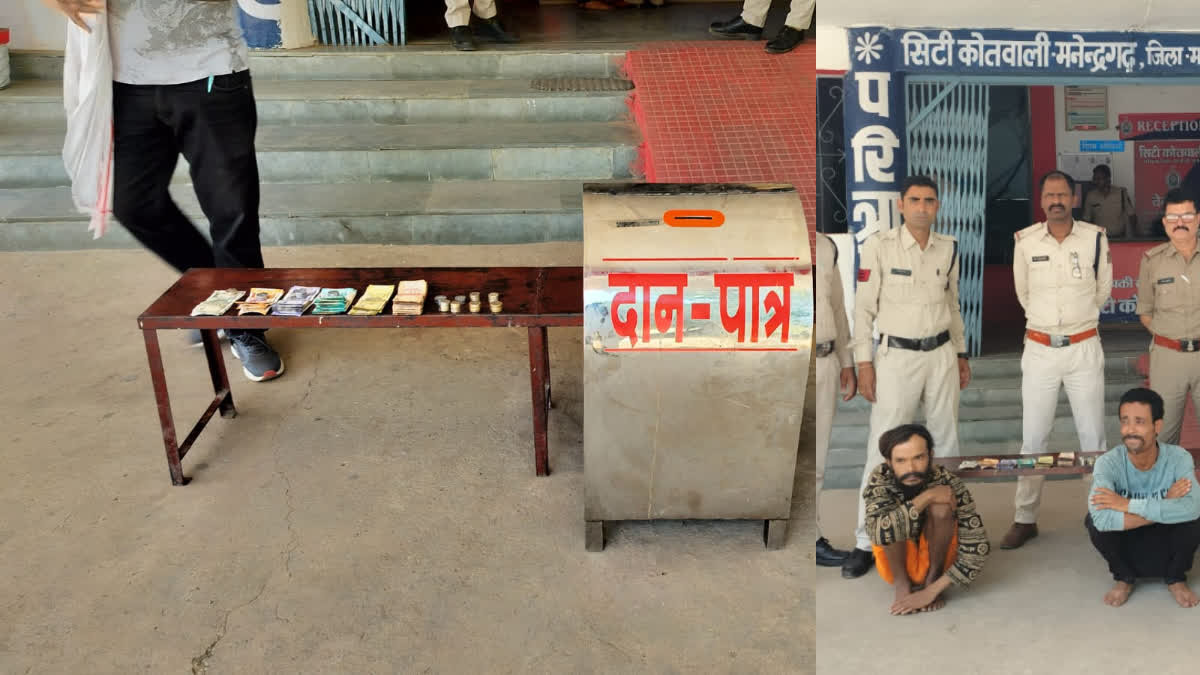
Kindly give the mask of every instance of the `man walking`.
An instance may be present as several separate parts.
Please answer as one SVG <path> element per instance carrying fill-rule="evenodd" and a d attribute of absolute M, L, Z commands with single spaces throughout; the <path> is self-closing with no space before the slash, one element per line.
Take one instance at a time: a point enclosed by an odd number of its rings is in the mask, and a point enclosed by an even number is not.
<path fill-rule="evenodd" d="M 867 457 L 861 485 L 865 490 L 873 470 L 883 457 L 874 451 L 884 431 L 913 421 L 922 402 L 932 437 L 945 456 L 959 455 L 958 416 L 960 390 L 966 387 L 971 377 L 958 295 L 959 262 L 956 239 L 933 231 L 939 206 L 937 184 L 925 176 L 911 176 L 902 183 L 899 209 L 905 223 L 900 227 L 872 235 L 863 243 L 855 302 L 854 355 L 858 367 L 859 391 L 872 405 Z M 843 577 L 856 578 L 866 573 L 873 563 L 871 540 L 865 528 L 865 505 L 859 499 L 855 549 L 843 564 Z M 873 327 L 881 334 L 878 354 L 873 353 Z"/>
<path fill-rule="evenodd" d="M 1105 450 L 1104 407 L 1104 356 L 1097 329 L 1100 310 L 1109 297 L 1112 284 L 1112 264 L 1106 232 L 1096 225 L 1072 220 L 1071 209 L 1075 185 L 1072 177 L 1055 170 L 1041 178 L 1041 203 L 1047 219 L 1015 233 L 1014 278 L 1017 296 L 1026 314 L 1027 321 L 1022 364 L 1022 454 L 1044 454 L 1056 413 L 1060 388 L 1065 388 L 1076 427 L 1080 452 L 1101 452 Z M 1016 492 L 1014 523 L 1000 543 L 1001 548 L 1016 549 L 1038 535 L 1036 520 L 1044 479 L 1040 476 L 1020 476 Z"/>

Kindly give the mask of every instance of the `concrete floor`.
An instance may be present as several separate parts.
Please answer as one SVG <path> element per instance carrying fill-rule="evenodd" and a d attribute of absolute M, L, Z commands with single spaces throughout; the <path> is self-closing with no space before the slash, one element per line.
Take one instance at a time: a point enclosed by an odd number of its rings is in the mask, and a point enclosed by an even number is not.
<path fill-rule="evenodd" d="M 558 405 L 550 424 L 551 477 L 533 476 L 525 333 L 501 329 L 271 331 L 272 340 L 287 359 L 287 374 L 278 381 L 256 385 L 231 372 L 239 417 L 214 421 L 184 463 L 192 485 L 170 487 L 136 316 L 175 276 L 144 251 L 0 253 L 0 295 L 4 481 L 0 506 L 0 672 L 5 673 L 735 673 L 812 673 L 815 647 L 811 512 L 811 448 L 803 448 L 789 543 L 781 552 L 763 549 L 761 522 L 621 524 L 611 530 L 606 552 L 587 554 L 583 541 L 580 353 L 574 329 L 551 330 L 552 372 Z M 474 264 L 579 264 L 582 246 L 576 243 L 506 247 L 317 247 L 268 249 L 271 266 Z M 202 355 L 178 333 L 162 335 L 177 421 L 193 420 L 209 397 Z M 1144 592 L 1129 613 L 1162 606 Z M 834 587 L 865 594 L 877 584 L 841 584 Z M 826 634 L 832 645 L 851 646 L 853 635 Z M 1156 629 L 1172 634 L 1182 627 L 1162 622 Z"/>
<path fill-rule="evenodd" d="M 1194 672 L 1195 636 L 1200 620 L 1200 609 L 1181 610 L 1159 580 L 1141 580 L 1125 607 L 1107 608 L 1101 598 L 1113 583 L 1104 562 L 1091 546 L 1083 526 L 1088 481 L 1047 482 L 1039 520 L 1039 537 L 1016 551 L 999 550 L 998 544 L 1011 523 L 1014 482 L 970 485 L 994 548 L 981 577 L 967 592 L 951 590 L 945 609 L 931 613 L 893 618 L 888 612 L 894 594 L 874 571 L 857 580 L 844 580 L 837 568 L 817 568 L 818 673 L 888 673 L 892 675 L 947 673 L 970 675 L 1063 675 L 1132 672 L 1181 674 Z M 852 548 L 855 511 L 853 490 L 826 490 L 821 495 L 822 530 L 835 545 Z M 1200 575 L 1194 567 L 1192 583 L 1195 589 Z"/>

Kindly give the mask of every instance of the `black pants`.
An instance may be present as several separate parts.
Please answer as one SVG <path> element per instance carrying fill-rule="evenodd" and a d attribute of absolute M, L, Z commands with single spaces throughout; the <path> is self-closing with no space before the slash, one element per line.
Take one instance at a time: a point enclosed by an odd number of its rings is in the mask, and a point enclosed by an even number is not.
<path fill-rule="evenodd" d="M 1114 579 L 1132 584 L 1137 578 L 1162 577 L 1167 584 L 1185 581 L 1200 541 L 1200 519 L 1172 525 L 1154 524 L 1130 530 L 1102 532 L 1097 530 L 1089 513 L 1084 523 L 1094 546 L 1107 561 Z"/>
<path fill-rule="evenodd" d="M 207 80 L 167 86 L 114 84 L 114 216 L 137 240 L 180 272 L 195 267 L 263 267 L 259 230 L 259 179 L 254 143 L 257 124 L 257 113 L 249 70 L 213 78 L 210 92 Z M 187 159 L 198 202 L 210 225 L 211 246 L 172 200 L 168 188 L 180 154 Z"/>

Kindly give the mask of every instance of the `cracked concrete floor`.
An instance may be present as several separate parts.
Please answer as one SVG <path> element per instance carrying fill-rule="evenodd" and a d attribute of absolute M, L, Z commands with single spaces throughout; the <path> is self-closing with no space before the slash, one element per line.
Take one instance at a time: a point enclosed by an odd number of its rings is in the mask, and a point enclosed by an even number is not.
<path fill-rule="evenodd" d="M 551 477 L 533 476 L 525 334 L 503 329 L 272 331 L 272 339 L 287 359 L 287 375 L 275 382 L 254 385 L 231 371 L 238 418 L 213 421 L 184 463 L 192 485 L 177 489 L 169 485 L 145 358 L 134 317 L 173 280 L 173 273 L 142 250 L 0 254 L 0 295 L 4 482 L 0 503 L 0 672 L 7 673 L 451 673 L 812 672 L 814 659 L 811 449 L 803 449 L 789 544 L 782 552 L 763 549 L 760 522 L 618 524 L 604 553 L 588 554 L 583 549 L 580 351 L 573 330 L 550 330 L 553 382 L 559 406 L 550 419 Z M 267 250 L 272 266 L 472 264 L 580 264 L 579 243 L 505 247 L 314 247 Z M 193 419 L 207 402 L 203 356 L 175 332 L 161 335 L 176 420 Z"/>

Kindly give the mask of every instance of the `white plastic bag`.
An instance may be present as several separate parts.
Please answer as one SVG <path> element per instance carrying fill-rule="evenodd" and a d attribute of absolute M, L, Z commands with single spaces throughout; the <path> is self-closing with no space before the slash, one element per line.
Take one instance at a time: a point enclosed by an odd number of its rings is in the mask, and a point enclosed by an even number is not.
<path fill-rule="evenodd" d="M 64 102 L 67 118 L 67 128 L 62 155 L 66 171 L 71 181 L 72 198 L 79 212 L 90 216 L 89 229 L 97 239 L 105 233 L 112 208 L 113 190 L 113 155 L 112 60 L 106 14 L 84 15 L 85 22 L 92 28 L 89 34 L 68 20 L 63 81 Z"/>

